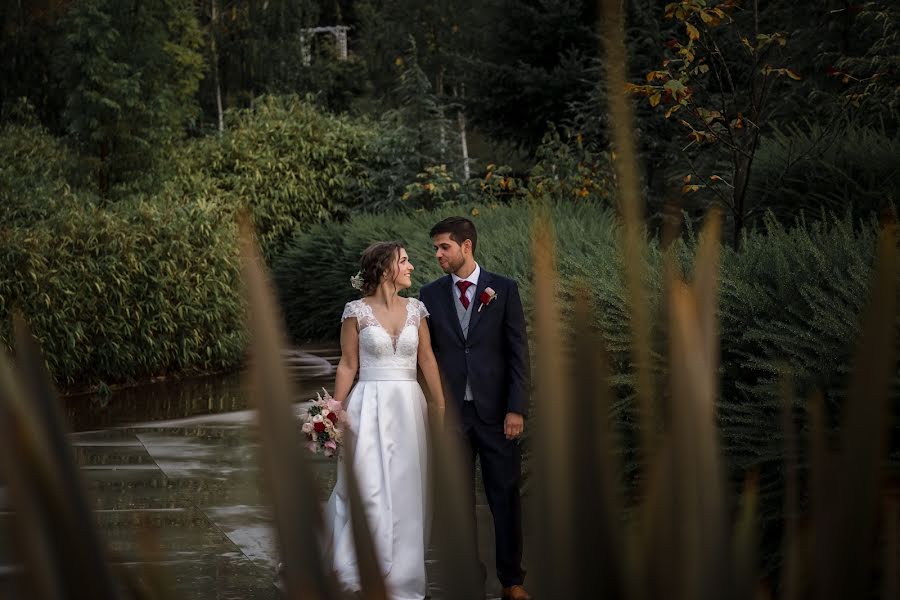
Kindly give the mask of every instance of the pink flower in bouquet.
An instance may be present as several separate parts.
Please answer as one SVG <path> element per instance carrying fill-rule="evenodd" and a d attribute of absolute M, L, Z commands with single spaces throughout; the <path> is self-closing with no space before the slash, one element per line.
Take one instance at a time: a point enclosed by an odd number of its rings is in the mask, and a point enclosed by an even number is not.
<path fill-rule="evenodd" d="M 324 455 L 328 457 L 332 456 L 337 450 L 337 444 L 334 440 L 330 440 L 324 443 L 324 447 L 325 447 L 324 451 Z"/>

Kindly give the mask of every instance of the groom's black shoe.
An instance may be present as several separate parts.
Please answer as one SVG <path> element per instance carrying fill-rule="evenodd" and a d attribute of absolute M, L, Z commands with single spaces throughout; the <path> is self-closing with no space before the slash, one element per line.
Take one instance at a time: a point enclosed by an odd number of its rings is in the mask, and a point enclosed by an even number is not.
<path fill-rule="evenodd" d="M 514 585 L 507 587 L 503 587 L 501 591 L 501 598 L 504 600 L 533 600 L 532 596 L 528 593 L 522 585 Z"/>

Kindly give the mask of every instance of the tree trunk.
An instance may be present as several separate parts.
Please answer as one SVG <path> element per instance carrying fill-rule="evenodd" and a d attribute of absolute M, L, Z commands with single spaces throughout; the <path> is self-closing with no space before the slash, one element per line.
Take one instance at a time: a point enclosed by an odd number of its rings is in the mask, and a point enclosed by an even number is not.
<path fill-rule="evenodd" d="M 109 197 L 110 182 L 109 169 L 109 149 L 106 141 L 100 143 L 98 150 L 99 158 L 99 164 L 97 170 L 97 179 L 98 191 L 101 201 L 101 206 L 105 206 Z"/>
<path fill-rule="evenodd" d="M 443 97 L 443 79 L 444 71 L 442 67 L 438 72 L 436 80 L 436 96 L 439 103 L 438 107 L 439 115 L 439 154 L 441 163 L 445 162 L 446 145 L 446 133 L 442 99 Z"/>
<path fill-rule="evenodd" d="M 745 219 L 747 211 L 746 202 L 752 167 L 758 140 L 758 132 L 748 133 L 748 139 L 745 148 L 746 154 L 738 154 L 734 161 L 734 169 L 733 178 L 734 186 L 732 196 L 734 212 L 734 227 L 732 244 L 736 251 L 740 249 L 742 231 L 745 225 Z"/>
<path fill-rule="evenodd" d="M 221 85 L 219 74 L 219 59 L 217 49 L 216 41 L 218 33 L 218 0 L 211 0 L 211 49 L 213 68 L 213 77 L 215 89 L 216 99 L 218 130 L 220 134 L 224 131 L 224 124 Z"/>
<path fill-rule="evenodd" d="M 470 178 L 470 171 L 469 158 L 467 144 L 467 137 L 466 122 L 464 114 L 462 110 L 458 110 L 457 115 L 460 137 L 463 172 L 463 180 L 466 181 Z M 454 97 L 456 97 L 456 88 L 454 85 Z"/>

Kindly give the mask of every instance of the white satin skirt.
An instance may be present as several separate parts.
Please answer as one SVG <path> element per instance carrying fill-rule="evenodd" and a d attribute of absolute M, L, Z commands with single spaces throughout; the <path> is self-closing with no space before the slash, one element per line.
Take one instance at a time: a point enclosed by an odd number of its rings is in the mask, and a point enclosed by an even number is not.
<path fill-rule="evenodd" d="M 430 502 L 428 481 L 427 412 L 425 397 L 416 379 L 416 369 L 361 368 L 358 384 L 352 389 L 345 406 L 356 444 L 354 456 L 340 456 L 339 461 L 352 460 L 365 511 L 389 597 L 395 600 L 422 600 L 426 593 L 425 556 L 430 530 Z M 340 463 L 338 470 L 337 482 L 325 508 L 326 549 L 341 584 L 349 590 L 360 590 L 360 582 L 351 526 L 350 511 L 346 492 L 345 465 Z"/>

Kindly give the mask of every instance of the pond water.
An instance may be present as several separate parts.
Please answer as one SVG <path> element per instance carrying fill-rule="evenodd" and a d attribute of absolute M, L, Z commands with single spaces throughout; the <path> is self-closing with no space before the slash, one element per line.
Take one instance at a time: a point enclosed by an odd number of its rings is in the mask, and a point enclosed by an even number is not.
<path fill-rule="evenodd" d="M 64 401 L 65 416 L 72 431 L 77 432 L 124 426 L 129 424 L 203 416 L 248 410 L 251 399 L 244 388 L 244 377 L 241 372 L 159 382 L 120 389 L 105 398 L 92 393 L 66 397 Z M 298 349 L 290 349 L 285 352 L 284 359 L 297 385 L 298 399 L 309 398 L 324 386 L 331 390 L 334 382 L 334 368 L 341 354 L 337 345 L 311 345 Z"/>

